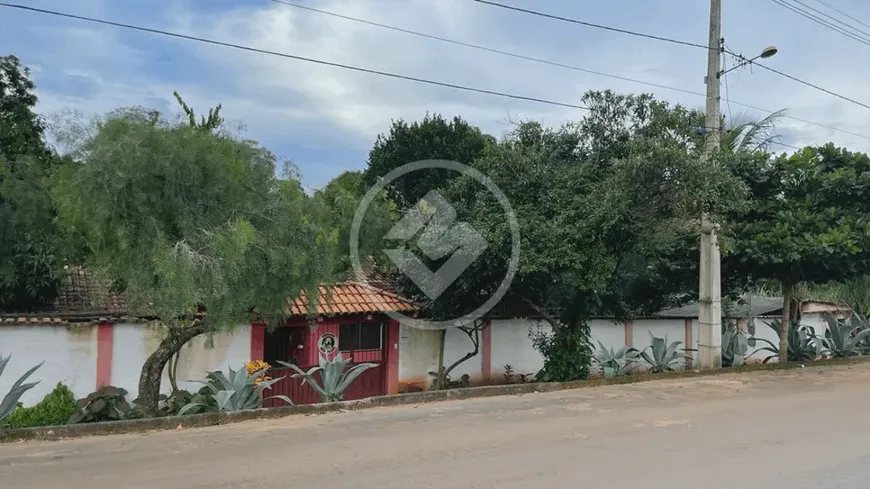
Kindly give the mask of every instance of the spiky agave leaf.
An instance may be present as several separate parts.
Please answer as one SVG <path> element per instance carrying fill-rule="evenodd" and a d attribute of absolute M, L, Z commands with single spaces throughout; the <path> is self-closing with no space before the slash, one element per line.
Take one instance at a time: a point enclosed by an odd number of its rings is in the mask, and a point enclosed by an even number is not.
<path fill-rule="evenodd" d="M 32 374 L 45 363 L 41 362 L 24 373 L 13 385 L 0 403 L 0 420 L 9 415 L 17 406 L 19 400 L 23 395 L 26 392 L 39 384 L 39 381 L 26 383 L 25 382 Z M 11 354 L 5 357 L 0 356 L 0 374 L 1 376 L 11 358 Z"/>

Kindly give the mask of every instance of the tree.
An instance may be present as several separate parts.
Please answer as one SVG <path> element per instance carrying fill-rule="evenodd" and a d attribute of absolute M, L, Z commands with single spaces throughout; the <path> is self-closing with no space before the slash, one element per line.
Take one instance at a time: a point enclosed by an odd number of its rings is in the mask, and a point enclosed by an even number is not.
<path fill-rule="evenodd" d="M 409 124 L 402 120 L 394 121 L 388 134 L 379 135 L 370 153 L 362 183 L 369 188 L 392 170 L 419 160 L 438 159 L 455 161 L 468 165 L 481 155 L 487 146 L 495 143 L 495 138 L 485 134 L 458 116 L 449 121 L 437 114 L 431 116 L 427 114 L 421 121 Z M 414 205 L 431 190 L 444 187 L 448 181 L 457 176 L 456 172 L 443 169 L 430 169 L 412 172 L 392 181 L 388 188 L 389 196 L 404 210 Z"/>
<path fill-rule="evenodd" d="M 304 195 L 297 181 L 275 178 L 275 155 L 249 141 L 241 141 L 230 135 L 166 121 L 140 109 L 121 109 L 96 122 L 93 135 L 71 145 L 75 163 L 56 176 L 54 194 L 59 204 L 63 223 L 86 239 L 91 254 L 86 264 L 93 273 L 109 279 L 126 294 L 132 315 L 154 318 L 165 328 L 165 337 L 144 363 L 139 383 L 139 403 L 149 415 L 156 411 L 162 373 L 168 361 L 191 339 L 232 329 L 256 316 L 273 323 L 283 318 L 288 298 L 305 291 L 316 301 L 316 285 L 332 277 L 335 240 L 310 217 L 316 215 L 315 202 Z"/>
<path fill-rule="evenodd" d="M 37 98 L 29 70 L 14 56 L 0 57 L 0 311 L 30 311 L 42 309 L 54 302 L 58 291 L 63 239 L 54 221 L 55 209 L 48 193 L 47 178 L 64 160 L 58 157 L 44 140 L 45 123 L 35 112 Z"/>
<path fill-rule="evenodd" d="M 793 299 L 796 287 L 802 283 L 814 284 L 848 280 L 865 273 L 870 265 L 870 205 L 865 196 L 869 189 L 870 160 L 865 154 L 855 153 L 830 144 L 819 147 L 807 147 L 790 156 L 783 155 L 769 160 L 744 160 L 731 169 L 744 180 L 750 188 L 751 202 L 748 210 L 731 215 L 726 231 L 728 255 L 724 258 L 732 268 L 753 279 L 773 279 L 781 282 L 783 299 L 782 326 L 780 333 L 780 352 L 788 351 L 788 326 L 793 320 Z M 787 362 L 783 355 L 779 361 Z"/>

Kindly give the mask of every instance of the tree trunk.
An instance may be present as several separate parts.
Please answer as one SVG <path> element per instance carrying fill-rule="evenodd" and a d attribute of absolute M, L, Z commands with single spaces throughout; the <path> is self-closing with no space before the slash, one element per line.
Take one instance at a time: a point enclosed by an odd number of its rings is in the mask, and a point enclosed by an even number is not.
<path fill-rule="evenodd" d="M 444 356 L 446 333 L 446 329 L 440 331 L 439 346 L 439 354 L 438 363 L 436 371 L 437 376 L 436 377 L 437 381 L 436 384 L 438 389 L 444 389 L 446 382 L 444 368 Z"/>
<path fill-rule="evenodd" d="M 179 391 L 177 383 L 177 372 L 178 364 L 180 360 L 180 352 L 174 355 L 170 361 L 169 365 L 168 374 L 168 378 L 173 394 Z"/>
<path fill-rule="evenodd" d="M 162 374 L 168 362 L 180 351 L 182 347 L 195 337 L 205 333 L 207 329 L 204 323 L 196 320 L 193 324 L 177 331 L 170 330 L 170 334 L 163 340 L 157 348 L 146 360 L 142 368 L 139 383 L 139 396 L 137 404 L 146 416 L 151 417 L 156 416 L 158 407 Z"/>
<path fill-rule="evenodd" d="M 794 288 L 794 284 L 787 282 L 782 282 L 782 288 L 783 302 L 781 322 L 779 333 L 779 363 L 788 363 L 789 335 L 791 320 L 791 305 Z"/>
<path fill-rule="evenodd" d="M 444 373 L 444 378 L 448 377 L 451 371 L 466 361 L 478 355 L 480 348 L 480 330 L 483 323 L 475 321 L 473 328 L 458 328 L 468 336 L 473 346 L 473 350 L 467 353 L 448 367 L 446 369 Z"/>

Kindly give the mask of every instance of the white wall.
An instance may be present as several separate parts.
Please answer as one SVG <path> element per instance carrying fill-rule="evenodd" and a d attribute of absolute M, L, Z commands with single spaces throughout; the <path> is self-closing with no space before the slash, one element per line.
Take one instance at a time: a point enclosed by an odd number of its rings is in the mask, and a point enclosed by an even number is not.
<path fill-rule="evenodd" d="M 505 371 L 504 366 L 510 364 L 515 374 L 536 374 L 543 364 L 543 358 L 539 352 L 533 348 L 533 344 L 529 336 L 530 329 L 549 334 L 553 330 L 546 322 L 528 319 L 507 319 L 503 320 L 493 319 L 491 323 L 491 372 L 494 379 L 499 379 L 503 377 Z"/>
<path fill-rule="evenodd" d="M 5 395 L 17 379 L 30 368 L 43 361 L 46 362 L 27 380 L 32 381 L 41 381 L 38 385 L 24 394 L 20 401 L 27 407 L 38 402 L 60 382 L 68 386 L 77 397 L 83 397 L 93 391 L 96 383 L 97 331 L 96 325 L 64 326 L 33 325 L 21 326 L 0 326 L 0 354 L 7 356 L 11 354 L 11 359 L 0 379 L 0 395 Z"/>
<path fill-rule="evenodd" d="M 206 348 L 206 336 L 197 337 L 182 349 L 178 366 L 177 377 L 179 388 L 195 391 L 203 386 L 190 380 L 204 380 L 207 370 L 221 370 L 226 372 L 228 365 L 236 370 L 243 367 L 250 358 L 251 340 L 251 325 L 244 324 L 239 326 L 229 333 L 215 335 L 213 339 L 214 348 Z M 151 325 L 135 324 L 116 324 L 113 328 L 112 385 L 126 389 L 129 393 L 128 400 L 132 401 L 138 397 L 138 382 L 141 369 L 146 359 L 157 347 L 163 336 L 162 329 Z M 168 393 L 170 389 L 167 372 L 164 371 L 160 392 Z"/>
<path fill-rule="evenodd" d="M 779 340 L 777 333 L 771 328 L 766 323 L 772 320 L 768 318 L 755 318 L 755 337 L 764 339 L 769 341 L 778 348 Z M 801 324 L 813 327 L 817 335 L 823 337 L 828 329 L 828 326 L 823 317 L 820 313 L 804 313 L 801 317 Z M 760 351 L 751 356 L 748 361 L 753 362 L 760 362 L 775 354 L 764 351 Z M 770 346 L 763 342 L 757 342 L 755 349 L 749 347 L 749 354 L 753 353 L 756 349 Z"/>
<path fill-rule="evenodd" d="M 413 328 L 401 323 L 400 328 L 399 362 L 399 382 L 401 390 L 411 383 L 426 389 L 434 378 L 427 373 L 437 371 L 439 347 L 440 330 L 433 330 Z M 445 341 L 444 364 L 447 367 L 475 349 L 471 340 L 465 333 L 454 328 L 446 330 Z M 482 331 L 480 335 L 481 345 L 477 355 L 467 360 L 455 368 L 450 373 L 451 380 L 458 381 L 463 375 L 467 375 L 476 382 L 482 379 Z"/>

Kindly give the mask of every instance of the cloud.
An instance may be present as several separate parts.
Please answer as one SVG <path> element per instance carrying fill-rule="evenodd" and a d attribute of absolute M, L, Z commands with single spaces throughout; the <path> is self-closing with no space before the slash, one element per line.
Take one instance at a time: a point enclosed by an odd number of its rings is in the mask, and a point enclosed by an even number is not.
<path fill-rule="evenodd" d="M 303 61 L 11 11 L 9 28 L 0 33 L 0 40 L 33 67 L 45 112 L 71 106 L 87 112 L 104 112 L 120 105 L 143 105 L 173 111 L 172 90 L 179 90 L 189 103 L 200 111 L 222 102 L 226 118 L 247 125 L 248 135 L 298 164 L 309 186 L 320 186 L 344 169 L 361 168 L 376 135 L 388 129 L 391 119 L 420 119 L 426 112 L 459 115 L 497 135 L 508 129 L 505 119 L 534 118 L 552 126 L 583 117 L 583 111 L 416 83 Z M 675 103 L 702 108 L 703 97 L 511 58 L 322 15 L 271 2 L 244 3 L 175 1 L 162 11 L 131 3 L 94 0 L 72 4 L 58 0 L 35 0 L 35 5 L 186 33 L 277 52 L 397 74 L 575 104 L 587 90 L 612 89 L 621 92 L 649 92 Z M 466 1 L 424 0 L 324 0 L 304 2 L 313 7 L 457 40 L 697 92 L 704 92 L 705 50 L 676 45 L 533 17 Z M 864 102 L 870 71 L 866 47 L 768 2 L 727 3 L 723 20 L 726 44 L 733 51 L 751 53 L 776 43 L 780 54 L 767 61 L 773 67 Z M 870 134 L 870 111 L 757 68 L 731 71 L 722 96 L 772 111 L 786 108 L 788 115 L 860 134 Z M 610 3 L 587 4 L 542 0 L 534 6 L 541 11 L 702 43 L 706 43 L 707 4 L 696 0 L 654 0 L 632 3 L 630 8 Z M 831 141 L 859 150 L 870 150 L 869 140 L 810 125 L 795 119 L 784 119 L 779 126 L 785 142 L 800 145 Z M 856 4 L 850 14 L 870 20 L 870 5 Z M 766 113 L 731 104 L 730 110 L 762 118 Z"/>

